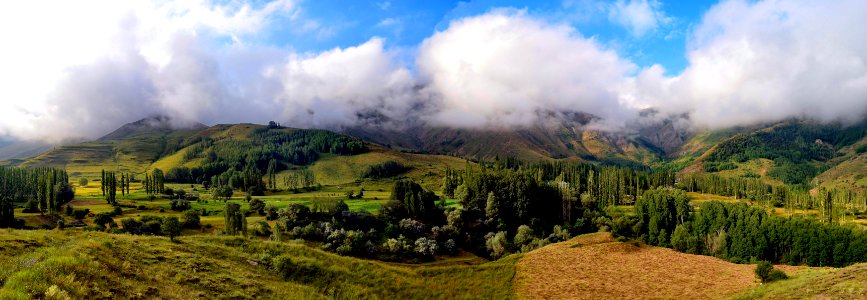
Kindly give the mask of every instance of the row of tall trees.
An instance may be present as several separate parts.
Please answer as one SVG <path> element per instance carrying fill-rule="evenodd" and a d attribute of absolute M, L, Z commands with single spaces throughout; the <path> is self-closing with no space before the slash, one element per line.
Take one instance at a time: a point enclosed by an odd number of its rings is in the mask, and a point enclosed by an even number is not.
<path fill-rule="evenodd" d="M 59 212 L 61 206 L 74 198 L 74 191 L 69 184 L 69 177 L 65 170 L 54 168 L 14 168 L 0 167 L 0 227 L 13 227 L 22 225 L 14 217 L 14 211 L 15 203 L 22 203 L 28 211 L 52 214 Z"/>
<path fill-rule="evenodd" d="M 143 184 L 145 191 L 148 195 L 155 194 L 163 193 L 165 190 L 165 185 L 166 179 L 165 175 L 161 169 L 155 168 L 150 175 L 146 173 Z"/>
<path fill-rule="evenodd" d="M 811 191 L 807 187 L 799 185 L 772 185 L 755 178 L 736 177 L 732 178 L 719 176 L 714 174 L 691 174 L 682 177 L 677 186 L 689 192 L 696 192 L 735 197 L 739 199 L 747 199 L 768 207 L 782 207 L 791 210 L 819 210 L 821 214 L 821 220 L 829 222 L 838 222 L 857 210 L 867 210 L 867 193 L 863 193 L 849 190 L 820 188 Z"/>

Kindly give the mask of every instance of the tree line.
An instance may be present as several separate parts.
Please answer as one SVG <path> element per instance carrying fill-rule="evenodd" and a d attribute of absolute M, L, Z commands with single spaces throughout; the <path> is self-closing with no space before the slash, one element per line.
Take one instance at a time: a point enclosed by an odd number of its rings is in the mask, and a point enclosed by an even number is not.
<path fill-rule="evenodd" d="M 737 177 L 732 178 L 719 176 L 714 174 L 690 174 L 681 177 L 677 186 L 685 191 L 705 193 L 726 196 L 732 196 L 738 199 L 745 199 L 767 207 L 781 207 L 792 210 L 819 210 L 821 220 L 828 222 L 839 222 L 844 219 L 852 216 L 860 210 L 867 210 L 867 193 L 841 189 L 832 189 L 820 188 L 811 192 L 806 186 L 798 185 L 774 185 L 765 183 L 758 179 Z"/>
<path fill-rule="evenodd" d="M 856 263 L 867 261 L 867 231 L 853 226 L 845 226 L 834 223 L 820 222 L 812 218 L 798 216 L 784 217 L 769 215 L 765 209 L 741 203 L 733 204 L 714 201 L 702 203 L 698 211 L 693 211 L 685 192 L 677 189 L 648 190 L 635 206 L 635 216 L 623 216 L 614 221 L 613 231 L 616 235 L 639 239 L 653 245 L 672 248 L 683 252 L 716 256 L 736 262 L 768 261 L 793 265 L 828 266 L 840 267 Z"/>
<path fill-rule="evenodd" d="M 59 212 L 62 205 L 66 204 L 74 198 L 74 191 L 69 184 L 69 178 L 66 170 L 55 168 L 28 168 L 0 167 L 0 227 L 23 227 L 23 222 L 14 218 L 14 210 L 16 203 L 23 204 L 26 212 L 39 212 L 45 214 L 55 214 Z"/>

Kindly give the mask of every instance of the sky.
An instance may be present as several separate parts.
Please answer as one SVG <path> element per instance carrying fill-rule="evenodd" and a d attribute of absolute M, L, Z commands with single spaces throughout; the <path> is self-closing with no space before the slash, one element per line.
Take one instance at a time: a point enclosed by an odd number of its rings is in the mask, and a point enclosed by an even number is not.
<path fill-rule="evenodd" d="M 272 119 L 296 127 L 338 128 L 342 126 L 371 125 L 398 128 L 411 125 L 449 126 L 466 128 L 531 126 L 548 112 L 586 112 L 600 117 L 592 126 L 607 130 L 621 130 L 637 120 L 642 110 L 655 109 L 660 117 L 686 114 L 695 128 L 719 128 L 796 118 L 849 123 L 862 119 L 867 111 L 867 26 L 867 0 L 664 1 L 660 0 L 612 0 L 515 1 L 503 0 L 432 1 L 275 0 L 271 1 L 136 1 L 112 0 L 54 1 L 37 0 L 0 2 L 0 137 L 57 141 L 72 138 L 96 138 L 128 122 L 154 115 L 170 115 L 179 125 L 193 121 L 208 124 L 244 122 L 264 123 Z"/>

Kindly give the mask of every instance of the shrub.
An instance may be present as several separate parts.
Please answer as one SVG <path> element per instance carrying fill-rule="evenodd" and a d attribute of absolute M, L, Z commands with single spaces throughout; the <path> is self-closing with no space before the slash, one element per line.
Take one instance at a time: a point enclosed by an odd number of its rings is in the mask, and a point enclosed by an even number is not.
<path fill-rule="evenodd" d="M 189 201 L 185 200 L 171 200 L 170 205 L 170 209 L 176 211 L 185 211 L 190 209 L 191 205 Z"/>
<path fill-rule="evenodd" d="M 524 245 L 529 244 L 535 237 L 532 230 L 529 226 L 525 225 L 519 226 L 515 235 L 513 239 L 513 243 L 514 243 L 516 247 L 520 247 Z"/>
<path fill-rule="evenodd" d="M 414 249 L 417 254 L 423 257 L 428 259 L 432 259 L 435 254 L 436 254 L 438 250 L 438 246 L 435 240 L 424 238 L 426 237 L 421 237 L 415 241 L 415 247 Z"/>
<path fill-rule="evenodd" d="M 506 231 L 501 231 L 496 233 L 490 232 L 485 236 L 486 242 L 486 247 L 489 253 L 492 258 L 496 259 L 506 254 L 507 246 L 508 246 L 507 242 Z"/>
<path fill-rule="evenodd" d="M 258 199 L 253 199 L 249 201 L 249 206 L 251 211 L 254 211 L 263 216 L 265 215 L 265 204 L 262 200 Z"/>
<path fill-rule="evenodd" d="M 142 223 L 135 220 L 136 219 L 129 218 L 125 218 L 121 220 L 121 224 L 123 228 L 123 230 L 131 234 L 140 234 L 142 233 L 141 228 L 142 227 Z"/>
<path fill-rule="evenodd" d="M 766 261 L 760 261 L 757 265 L 755 271 L 756 275 L 760 278 L 763 283 L 767 283 L 773 281 L 787 279 L 787 275 L 783 272 L 774 268 L 774 267 L 770 262 Z"/>
<path fill-rule="evenodd" d="M 73 218 L 74 218 L 78 220 L 83 220 L 89 213 L 90 212 L 89 209 L 75 209 L 73 212 Z"/>
<path fill-rule="evenodd" d="M 110 226 L 111 227 L 117 227 L 116 223 L 114 221 L 112 218 L 112 214 L 110 213 L 98 213 L 94 218 L 94 223 L 100 227 L 104 228 L 108 227 L 106 225 Z"/>
<path fill-rule="evenodd" d="M 258 221 L 254 230 L 254 234 L 258 236 L 266 237 L 271 236 L 272 233 L 270 225 L 267 222 L 263 221 Z"/>
<path fill-rule="evenodd" d="M 182 224 L 184 228 L 189 228 L 193 229 L 201 227 L 200 226 L 200 217 L 198 211 L 194 210 L 186 210 L 183 214 L 183 220 Z"/>

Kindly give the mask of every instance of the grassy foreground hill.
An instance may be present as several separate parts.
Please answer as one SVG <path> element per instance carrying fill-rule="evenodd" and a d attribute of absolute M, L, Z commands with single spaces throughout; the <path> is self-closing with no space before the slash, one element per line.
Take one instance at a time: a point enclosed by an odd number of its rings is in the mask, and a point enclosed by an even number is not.
<path fill-rule="evenodd" d="M 164 238 L 76 231 L 27 231 L 5 230 L 0 233 L 0 280 L 0 299 L 132 299 L 138 298 L 153 299 L 228 298 L 237 299 L 403 299 L 513 299 L 511 284 L 517 256 L 479 265 L 451 264 L 447 261 L 431 265 L 406 266 L 339 256 L 293 242 L 279 243 L 233 237 L 207 236 L 182 236 L 176 244 Z"/>

